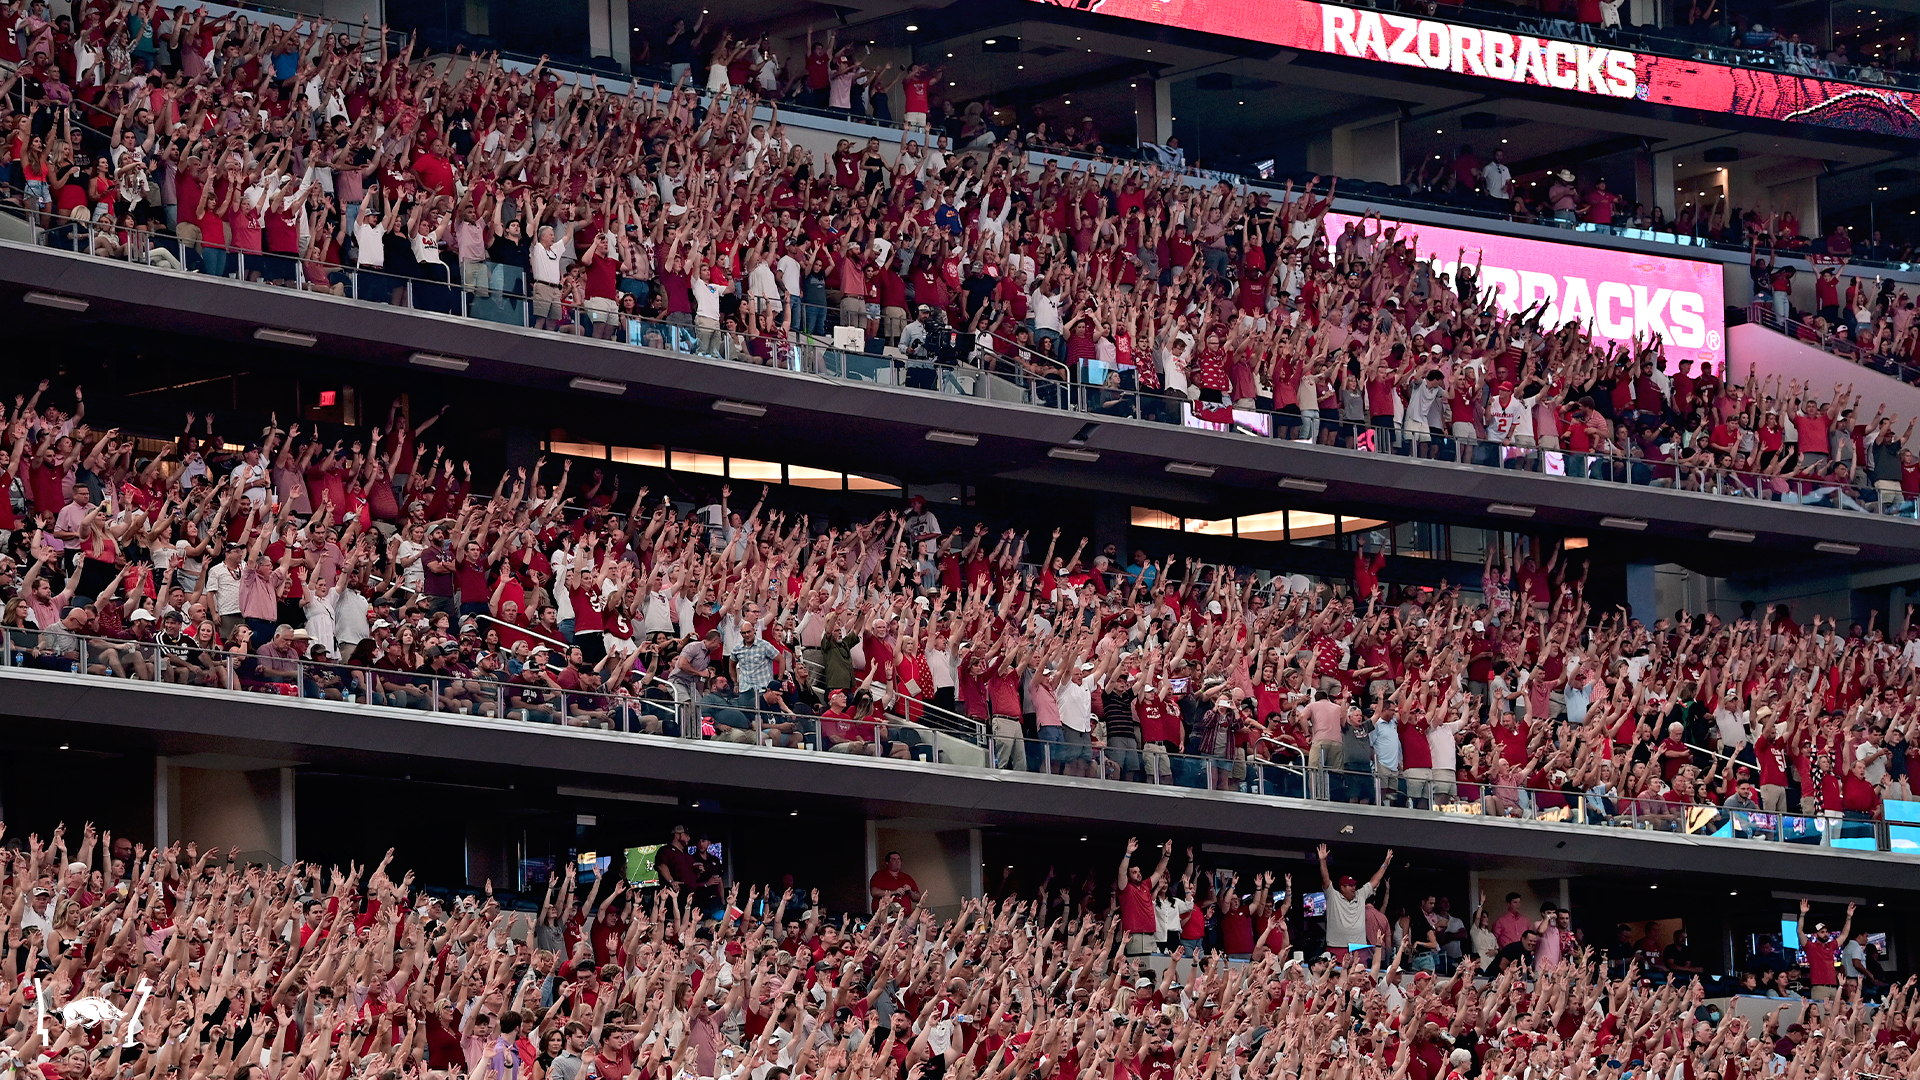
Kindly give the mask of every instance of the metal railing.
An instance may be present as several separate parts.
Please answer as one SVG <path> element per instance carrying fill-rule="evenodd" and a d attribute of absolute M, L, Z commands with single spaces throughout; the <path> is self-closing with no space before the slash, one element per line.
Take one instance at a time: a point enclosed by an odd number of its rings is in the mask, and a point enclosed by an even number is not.
<path fill-rule="evenodd" d="M 1754 301 L 1747 308 L 1747 321 L 1774 330 L 1807 345 L 1910 384 L 1920 385 L 1920 368 L 1912 364 L 1909 358 L 1876 352 L 1871 342 L 1863 343 L 1856 339 L 1835 337 L 1832 326 L 1823 331 L 1808 320 L 1783 315 L 1771 302 Z"/>
<path fill-rule="evenodd" d="M 1135 370 L 1112 367 L 1098 383 L 1048 354 L 1026 351 L 1061 376 L 1049 377 L 982 342 L 985 335 L 955 333 L 953 356 L 911 357 L 864 337 L 865 349 L 838 349 L 828 332 L 832 305 L 798 303 L 782 312 L 786 337 L 752 335 L 734 324 L 707 325 L 684 313 L 653 321 L 616 309 L 608 312 L 507 288 L 516 268 L 484 263 L 487 289 L 463 287 L 457 264 L 448 263 L 446 279 L 403 277 L 378 269 L 235 251 L 221 253 L 241 282 L 258 273 L 263 257 L 293 275 L 288 285 L 294 289 L 338 288 L 347 298 L 378 303 L 400 296 L 408 307 L 578 336 L 603 337 L 637 347 L 695 357 L 744 362 L 811 376 L 1013 403 L 1106 418 L 1129 418 L 1266 439 L 1285 439 L 1333 448 L 1594 482 L 1908 518 L 1920 517 L 1920 506 L 1910 494 L 1879 491 L 1853 476 L 1838 481 L 1829 473 L 1810 475 L 1784 458 L 1771 469 L 1733 469 L 1724 460 L 1647 458 L 1635 438 L 1623 445 L 1576 451 L 1523 438 L 1491 439 L 1349 419 L 1324 420 L 1318 408 L 1284 411 L 1139 388 Z M 115 240 L 122 260 L 155 263 L 151 251 L 168 251 L 163 269 L 187 268 L 195 252 L 163 234 L 135 230 L 125 243 Z M 88 239 L 98 231 L 88 222 L 60 219 L 42 235 L 64 248 L 91 254 Z M 325 287 L 307 278 L 309 266 L 328 271 Z M 1676 431 L 1665 437 L 1677 448 L 1683 436 Z"/>
<path fill-rule="evenodd" d="M 980 738 L 885 710 L 852 720 L 761 708 L 752 694 L 695 694 L 670 680 L 643 673 L 640 694 L 626 689 L 566 689 L 547 679 L 533 682 L 531 663 L 506 679 L 464 672 L 402 669 L 237 652 L 182 642 L 111 639 L 59 630 L 49 631 L 0 627 L 1 667 L 87 677 L 166 684 L 220 694 L 259 694 L 335 702 L 379 709 L 625 733 L 905 758 L 940 764 L 979 765 L 989 758 Z"/>
<path fill-rule="evenodd" d="M 1920 826 L 1856 814 L 1732 808 L 1618 794 L 1606 789 L 1547 789 L 1484 781 L 1450 771 L 1365 771 L 1311 765 L 1301 747 L 1267 736 L 1229 754 L 1187 754 L 1155 742 L 1137 746 L 1104 742 L 1098 733 L 1053 726 L 1015 736 L 985 732 L 976 737 L 915 721 L 895 710 L 848 718 L 759 708 L 751 698 L 674 693 L 671 683 L 650 679 L 646 691 L 566 689 L 514 675 L 511 681 L 455 672 L 404 670 L 239 653 L 182 642 L 111 639 L 71 632 L 0 627 L 0 667 L 80 678 L 159 683 L 216 695 L 266 695 L 349 704 L 402 717 L 422 713 L 489 722 L 586 729 L 639 738 L 672 738 L 884 758 L 925 766 L 1049 774 L 1089 781 L 1234 792 L 1283 800 L 1345 804 L 1588 829 L 1631 830 L 1743 841 L 1807 844 L 1864 851 L 1913 850 L 1920 845 Z"/>

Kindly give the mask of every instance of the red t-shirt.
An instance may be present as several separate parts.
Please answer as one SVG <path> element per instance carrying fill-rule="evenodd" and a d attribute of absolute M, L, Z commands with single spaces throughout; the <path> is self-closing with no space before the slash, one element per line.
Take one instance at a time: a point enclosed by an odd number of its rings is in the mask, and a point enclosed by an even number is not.
<path fill-rule="evenodd" d="M 1151 890 L 1143 880 L 1140 884 L 1130 883 L 1119 891 L 1119 905 L 1123 932 L 1153 934 L 1157 926 Z"/>
<path fill-rule="evenodd" d="M 910 113 L 929 113 L 929 94 L 930 80 L 923 78 L 909 78 L 903 81 L 904 111 Z"/>
<path fill-rule="evenodd" d="M 1816 986 L 1837 986 L 1835 959 L 1841 944 L 1838 938 L 1830 938 L 1825 943 L 1810 935 L 1802 941 L 1801 947 L 1806 956 L 1810 982 Z"/>
<path fill-rule="evenodd" d="M 919 888 L 914 878 L 903 871 L 897 873 L 883 866 L 870 878 L 870 889 L 889 890 L 908 888 L 918 892 Z M 914 906 L 914 899 L 907 895 L 898 895 L 893 899 L 901 905 L 903 914 L 910 914 Z"/>

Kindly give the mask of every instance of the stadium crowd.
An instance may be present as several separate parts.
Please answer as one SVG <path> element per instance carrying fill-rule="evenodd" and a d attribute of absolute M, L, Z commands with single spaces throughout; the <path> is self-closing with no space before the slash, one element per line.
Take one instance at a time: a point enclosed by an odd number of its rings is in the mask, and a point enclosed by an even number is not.
<path fill-rule="evenodd" d="M 391 849 L 374 867 L 262 866 L 188 844 L 154 850 L 87 825 L 75 844 L 62 827 L 5 847 L 0 1063 L 10 1076 L 152 1078 L 408 1077 L 554 1080 L 638 1076 L 763 1080 L 799 1078 L 1333 1076 L 1413 1078 L 1567 1076 L 1909 1076 L 1919 1004 L 1868 960 L 1836 968 L 1840 942 L 1823 922 L 1805 940 L 1809 986 L 1778 978 L 1780 1003 L 1755 1021 L 1712 1006 L 1682 930 L 1664 950 L 1620 926 L 1622 944 L 1592 948 L 1551 904 L 1540 918 L 1478 910 L 1468 931 L 1442 896 L 1401 904 L 1392 930 L 1380 910 L 1386 864 L 1364 884 L 1318 863 L 1328 905 L 1324 933 L 1345 940 L 1308 960 L 1293 947 L 1319 927 L 1271 904 L 1272 872 L 1219 882 L 1188 859 L 1173 880 L 1173 841 L 1086 878 L 1084 888 L 968 899 L 941 919 L 894 864 L 873 879 L 874 914 L 831 913 L 811 894 L 705 879 L 681 829 L 660 858 L 662 886 L 577 881 L 572 868 L 548 884 L 536 911 L 506 910 L 492 891 L 436 896 L 393 868 Z M 1785 971 L 1784 953 L 1754 956 L 1756 971 Z"/>
<path fill-rule="evenodd" d="M 944 528 L 923 498 L 843 527 L 721 487 L 688 501 L 628 491 L 599 467 L 586 483 L 541 459 L 484 483 L 431 436 L 446 410 L 418 419 L 400 398 L 377 427 L 326 438 L 297 426 L 220 434 L 209 414 L 137 454 L 134 436 L 88 426 L 82 389 L 58 397 L 45 387 L 16 397 L 5 426 L 0 587 L 9 664 L 98 675 L 863 754 L 948 759 L 926 729 L 972 734 L 998 767 L 1427 807 L 1472 805 L 1494 815 L 1553 815 L 1693 831 L 1705 806 L 1743 835 L 1759 813 L 1875 819 L 1885 800 L 1910 798 L 1906 750 L 1920 664 L 1920 626 L 1797 624 L 1784 605 L 1721 616 L 1597 610 L 1586 599 L 1582 563 L 1546 543 L 1493 543 L 1476 587 L 1392 588 L 1379 580 L 1386 556 L 1362 545 L 1347 582 L 1144 553 L 977 524 Z"/>
<path fill-rule="evenodd" d="M 829 326 L 850 327 L 911 386 L 947 387 L 957 364 L 1010 381 L 1036 402 L 1404 453 L 1855 509 L 1913 508 L 1897 436 L 1855 415 L 1852 394 L 1800 386 L 1738 388 L 1703 364 L 1668 361 L 1661 340 L 1594 340 L 1577 317 L 1547 325 L 1545 306 L 1505 313 L 1463 253 L 1424 252 L 1376 215 L 1328 230 L 1334 183 L 1271 192 L 1194 182 L 1158 165 L 1031 164 L 983 122 L 950 122 L 930 110 L 936 70 L 866 71 L 852 45 L 815 39 L 793 80 L 815 104 L 842 109 L 852 88 L 900 87 L 907 126 L 900 146 L 845 140 L 820 160 L 756 107 L 783 91 L 770 45 L 718 36 L 704 83 L 679 59 L 675 91 L 617 93 L 546 69 L 513 70 L 491 55 L 422 62 L 382 29 L 353 35 L 326 23 L 276 25 L 129 4 L 86 7 L 83 33 L 28 19 L 19 100 L 0 159 L 49 240 L 167 265 L 485 317 L 753 362 L 821 370 L 857 361 L 821 346 Z M 1914 354 L 1913 297 L 1855 279 L 1843 312 L 1836 286 L 1820 291 L 1820 317 L 1903 358 Z M 1610 222 L 1617 197 L 1557 180 L 1552 213 Z M 1498 158 L 1484 164 L 1467 149 L 1448 168 L 1467 185 L 1512 182 Z M 1756 254 L 1763 299 L 1783 273 Z"/>

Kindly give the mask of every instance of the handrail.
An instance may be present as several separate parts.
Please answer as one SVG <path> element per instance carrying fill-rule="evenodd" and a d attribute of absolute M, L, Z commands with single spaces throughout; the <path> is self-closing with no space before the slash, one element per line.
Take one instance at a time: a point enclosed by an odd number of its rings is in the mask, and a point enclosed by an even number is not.
<path fill-rule="evenodd" d="M 1890 366 L 1895 370 L 1881 372 L 1911 384 L 1920 383 L 1920 369 L 1908 358 L 1878 352 L 1857 340 L 1850 339 L 1843 342 L 1828 334 L 1824 335 L 1806 319 L 1791 317 L 1782 318 L 1770 304 L 1757 300 L 1749 304 L 1747 311 L 1748 322 L 1773 330 L 1791 339 L 1863 367 L 1876 368 L 1880 365 Z"/>
<path fill-rule="evenodd" d="M 923 716 L 930 714 L 941 719 L 948 729 L 961 734 L 971 734 L 977 739 L 983 739 L 986 734 L 986 726 L 964 714 L 943 708 L 923 699 L 909 695 L 895 688 L 888 688 L 892 699 L 914 703 L 920 709 Z M 807 658 L 802 651 L 795 653 L 800 662 L 808 667 L 816 676 L 824 674 L 824 662 Z"/>
<path fill-rule="evenodd" d="M 731 704 L 672 703 L 615 690 L 571 690 L 475 678 L 234 653 L 187 644 L 109 639 L 66 631 L 0 627 L 0 668 L 27 668 L 75 678 L 164 683 L 190 692 L 251 693 L 340 701 L 401 716 L 425 712 L 479 720 L 601 729 L 609 734 L 754 743 L 770 749 L 817 751 L 825 748 L 820 718 Z M 1162 759 L 1172 770 L 1142 780 L 1139 751 L 1113 751 L 1096 741 L 1091 749 L 1033 739 L 1008 741 L 990 734 L 979 744 L 898 716 L 877 713 L 849 722 L 869 733 L 854 749 L 928 767 L 1003 768 L 1047 773 L 1089 761 L 1098 772 L 1084 780 L 1106 783 L 1144 782 L 1242 792 L 1292 802 L 1326 801 L 1336 794 L 1330 782 L 1318 795 L 1308 792 L 1309 771 L 1386 810 L 1509 818 L 1542 825 L 1649 830 L 1745 842 L 1756 840 L 1858 848 L 1863 828 L 1878 850 L 1889 850 L 1893 830 L 1915 827 L 1827 811 L 1810 817 L 1700 803 L 1650 803 L 1647 796 L 1535 788 L 1465 777 L 1446 783 L 1343 769 L 1310 770 L 1254 757 L 1246 761 L 1243 780 L 1231 776 L 1239 766 L 1231 756 L 1175 753 Z M 291 667 L 291 677 L 258 678 L 243 669 L 261 664 Z M 184 665 L 185 682 L 173 677 L 176 649 L 201 654 Z M 1463 785 L 1480 789 L 1478 800 L 1458 798 Z M 47 636 L 60 639 L 62 652 L 43 648 Z M 1595 804 L 1600 797 L 1619 805 L 1610 810 Z M 749 726 L 724 723 L 729 712 Z"/>
<path fill-rule="evenodd" d="M 1409 456 L 1416 441 L 1449 447 L 1447 462 L 1554 476 L 1586 483 L 1612 483 L 1845 512 L 1879 512 L 1881 499 L 1867 489 L 1822 478 L 1787 474 L 1783 467 L 1759 472 L 1638 457 L 1632 451 L 1575 451 L 1438 433 L 1413 435 L 1396 427 L 1377 428 L 1360 421 L 1340 421 L 1337 430 L 1354 444 L 1341 449 Z M 1185 424 L 1193 399 L 1167 392 L 1097 386 L 1072 379 L 1042 380 L 1029 374 L 1021 389 L 1030 405 L 1109 417 L 1120 415 L 1162 423 Z M 790 339 L 756 337 L 741 330 L 716 332 L 731 353 L 735 337 L 752 352 L 754 342 L 789 372 L 844 381 L 862 378 L 852 371 L 852 358 L 900 368 L 909 361 L 870 353 L 838 350 L 807 333 Z M 409 278 L 378 268 L 349 267 L 300 256 L 281 256 L 292 262 L 296 284 L 304 281 L 308 263 L 343 272 L 357 294 L 360 273 L 371 273 L 406 285 L 410 304 L 416 286 L 430 285 L 456 299 L 462 316 L 486 319 L 468 310 L 471 298 L 448 263 L 448 279 Z M 716 356 L 696 351 L 694 327 L 620 316 L 625 344 L 687 354 Z M 1297 414 L 1234 406 L 1227 415 L 1252 414 L 1270 428 L 1265 437 L 1276 437 L 1279 427 L 1319 428 L 1318 411 L 1304 408 Z M 142 260 L 152 265 L 166 245 L 155 243 L 153 230 L 134 228 L 123 253 L 131 263 L 137 248 Z M 75 239 L 109 230 L 73 218 L 47 214 Z M 529 323 L 533 306 L 529 294 L 493 293 L 514 306 L 519 325 Z M 1036 387 L 1049 384 L 1061 388 L 1051 405 L 1034 400 Z M 1913 502 L 1899 516 L 1920 521 L 1920 502 Z M 993 397 L 993 385 L 975 382 L 975 396 Z M 230 252 L 244 276 L 248 252 Z M 661 345 L 649 346 L 644 338 L 660 333 Z M 983 368 L 968 375 L 1002 377 Z M 944 381 L 929 392 L 949 393 Z M 572 317 L 584 320 L 589 313 L 575 310 Z M 1234 420 L 1216 422 L 1231 431 Z"/>
<path fill-rule="evenodd" d="M 1305 767 L 1308 759 L 1305 751 L 1298 747 L 1270 736 L 1263 736 L 1255 741 L 1255 745 L 1270 745 L 1291 753 L 1300 759 L 1301 765 Z"/>
<path fill-rule="evenodd" d="M 474 613 L 475 620 L 494 624 L 505 632 L 536 639 L 557 649 L 563 655 L 572 647 L 571 643 L 542 634 L 530 628 L 507 622 L 487 613 Z"/>

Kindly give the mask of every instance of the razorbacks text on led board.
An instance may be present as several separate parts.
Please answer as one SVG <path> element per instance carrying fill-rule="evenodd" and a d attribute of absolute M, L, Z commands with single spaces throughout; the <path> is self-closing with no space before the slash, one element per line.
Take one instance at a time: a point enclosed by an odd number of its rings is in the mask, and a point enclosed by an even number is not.
<path fill-rule="evenodd" d="M 1613 97 L 1636 97 L 1635 54 L 1623 50 L 1458 25 L 1376 11 L 1319 5 L 1322 24 L 1321 51 L 1332 54 Z"/>

